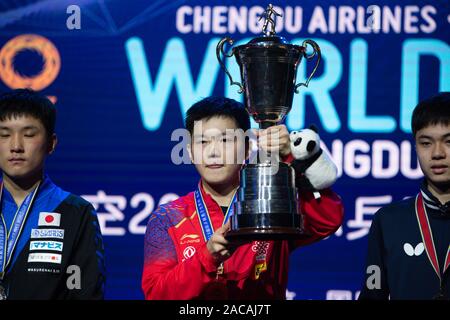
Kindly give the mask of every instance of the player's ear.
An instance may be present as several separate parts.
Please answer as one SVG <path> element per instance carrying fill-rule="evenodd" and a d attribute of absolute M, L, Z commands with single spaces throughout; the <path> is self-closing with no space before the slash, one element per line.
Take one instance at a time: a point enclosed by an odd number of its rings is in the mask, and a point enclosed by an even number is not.
<path fill-rule="evenodd" d="M 57 136 L 54 132 L 49 138 L 48 140 L 47 151 L 48 155 L 50 155 L 54 152 L 58 142 Z"/>

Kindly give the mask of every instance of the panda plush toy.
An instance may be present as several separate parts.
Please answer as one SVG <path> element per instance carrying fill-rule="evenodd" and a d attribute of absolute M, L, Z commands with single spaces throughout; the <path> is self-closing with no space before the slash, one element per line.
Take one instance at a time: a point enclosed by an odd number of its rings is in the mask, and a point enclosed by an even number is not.
<path fill-rule="evenodd" d="M 337 167 L 325 152 L 320 147 L 320 139 L 317 128 L 313 125 L 308 128 L 298 131 L 294 131 L 290 133 L 290 144 L 291 150 L 294 160 L 291 164 L 294 168 L 297 174 L 296 179 L 296 185 L 299 189 L 311 191 L 314 193 L 315 198 L 319 198 L 320 194 L 319 191 L 329 187 L 337 180 Z"/>

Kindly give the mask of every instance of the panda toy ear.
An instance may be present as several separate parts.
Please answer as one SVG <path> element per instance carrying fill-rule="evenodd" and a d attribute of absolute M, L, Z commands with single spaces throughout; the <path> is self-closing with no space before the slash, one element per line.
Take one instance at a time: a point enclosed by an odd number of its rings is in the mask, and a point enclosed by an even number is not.
<path fill-rule="evenodd" d="M 310 129 L 316 133 L 318 133 L 318 128 L 313 124 L 311 125 L 310 125 L 309 129 Z"/>

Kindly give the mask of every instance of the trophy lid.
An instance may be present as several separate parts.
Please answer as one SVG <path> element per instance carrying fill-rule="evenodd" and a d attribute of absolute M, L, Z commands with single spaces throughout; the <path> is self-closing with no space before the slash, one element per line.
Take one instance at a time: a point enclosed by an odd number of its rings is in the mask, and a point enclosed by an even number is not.
<path fill-rule="evenodd" d="M 295 49 L 300 50 L 304 49 L 302 46 L 294 45 L 290 43 L 287 39 L 281 36 L 275 35 L 271 36 L 262 36 L 251 39 L 247 44 L 240 46 L 243 47 L 262 47 L 266 48 L 271 47 L 282 47 L 297 48 Z"/>
<path fill-rule="evenodd" d="M 273 36 L 262 36 L 254 38 L 250 41 L 249 40 L 248 44 L 254 44 L 256 45 L 261 44 L 263 45 L 267 43 L 276 44 L 291 44 L 285 38 L 280 36 L 275 35 Z"/>
<path fill-rule="evenodd" d="M 298 60 L 299 57 L 302 56 L 306 49 L 305 47 L 299 45 L 291 44 L 286 38 L 276 35 L 271 36 L 262 36 L 251 39 L 248 43 L 238 46 L 234 47 L 232 50 L 238 60 L 238 62 L 245 57 L 254 56 L 254 55 L 263 57 L 268 56 L 293 56 L 294 60 Z"/>

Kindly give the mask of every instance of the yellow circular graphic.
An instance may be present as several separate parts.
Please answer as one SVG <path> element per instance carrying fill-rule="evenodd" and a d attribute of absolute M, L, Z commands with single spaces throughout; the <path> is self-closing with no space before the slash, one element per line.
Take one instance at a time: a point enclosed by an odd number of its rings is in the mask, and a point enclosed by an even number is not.
<path fill-rule="evenodd" d="M 37 91 L 44 89 L 52 83 L 59 73 L 61 64 L 59 52 L 58 51 L 51 41 L 44 37 L 32 34 L 24 34 L 16 37 L 7 42 L 0 51 L 0 77 L 11 89 L 22 88 L 30 88 Z M 20 51 L 27 50 L 34 50 L 42 56 L 44 63 L 43 68 L 40 73 L 32 77 L 28 77 L 18 74 L 14 67 L 14 58 Z"/>

